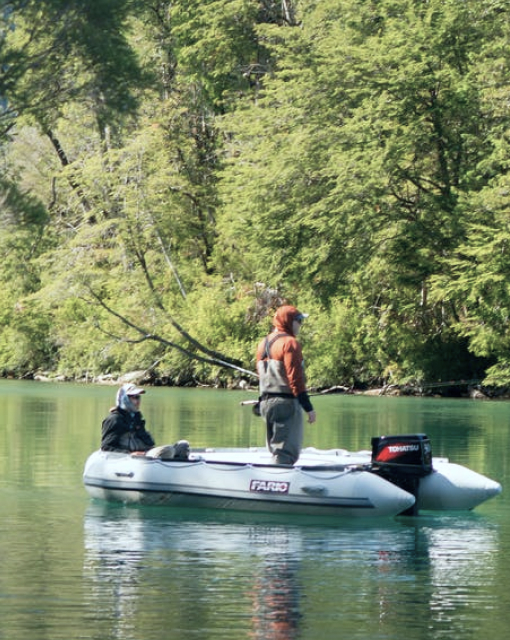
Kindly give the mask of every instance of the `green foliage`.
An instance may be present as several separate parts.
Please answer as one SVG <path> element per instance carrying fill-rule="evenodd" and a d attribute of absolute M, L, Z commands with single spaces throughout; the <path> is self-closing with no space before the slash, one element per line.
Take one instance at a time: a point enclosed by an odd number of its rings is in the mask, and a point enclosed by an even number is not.
<path fill-rule="evenodd" d="M 20 117 L 29 118 L 45 131 L 52 129 L 62 113 L 62 107 L 69 101 L 86 101 L 94 111 L 100 131 L 107 124 L 112 125 L 116 114 L 126 113 L 134 107 L 133 86 L 143 80 L 135 55 L 126 38 L 126 19 L 140 3 L 121 0 L 82 1 L 52 0 L 30 0 L 22 3 L 10 3 L 10 10 L 3 14 L 4 25 L 1 52 L 4 61 L 0 81 L 1 93 L 9 108 L 7 113 Z"/>
<path fill-rule="evenodd" d="M 508 94 L 510 15 L 504 2 L 385 0 L 376 3 L 336 0 L 318 2 L 241 0 L 94 0 L 13 0 L 0 16 L 0 138 L 3 144 L 0 189 L 1 266 L 0 367 L 22 373 L 45 367 L 73 377 L 154 366 L 171 382 L 227 384 L 242 373 L 199 361 L 148 336 L 158 335 L 198 355 L 197 346 L 176 329 L 176 321 L 200 344 L 253 370 L 255 345 L 268 330 L 275 307 L 287 300 L 312 314 L 302 333 L 310 386 L 377 384 L 487 376 L 494 385 L 510 379 L 509 289 Z"/>
<path fill-rule="evenodd" d="M 48 337 L 52 319 L 41 313 L 37 304 L 26 301 L 22 304 L 18 304 L 8 318 L 8 323 L 4 324 L 0 332 L 0 370 L 9 373 L 14 373 L 19 376 L 41 369 L 55 371 L 57 364 L 57 349 Z"/>
<path fill-rule="evenodd" d="M 175 54 L 179 62 L 186 71 L 187 82 L 194 86 L 202 95 L 203 104 L 222 110 L 225 104 L 232 100 L 232 94 L 250 89 L 249 79 L 250 73 L 256 74 L 260 63 L 260 50 L 257 46 L 254 30 L 254 26 L 259 8 L 259 2 L 251 0 L 190 0 L 186 3 L 178 2 L 172 4 L 170 11 L 170 19 L 174 38 Z"/>
<path fill-rule="evenodd" d="M 359 317 L 357 311 L 348 300 L 343 303 L 336 300 L 328 311 L 312 303 L 308 304 L 304 301 L 299 306 L 311 315 L 305 322 L 300 333 L 300 340 L 303 345 L 308 382 L 313 381 L 313 385 L 319 387 L 328 387 L 337 382 L 350 386 L 362 378 L 361 371 L 363 365 L 356 356 L 355 344 L 359 331 Z"/>
<path fill-rule="evenodd" d="M 192 336 L 207 348 L 221 353 L 231 360 L 238 361 L 241 367 L 249 371 L 255 372 L 255 346 L 260 336 L 256 325 L 250 321 L 249 307 L 254 304 L 253 289 L 243 286 L 237 286 L 234 282 L 208 279 L 205 284 L 195 289 L 181 305 L 180 310 L 181 321 Z M 173 353 L 165 358 L 165 362 L 174 362 L 178 357 L 186 371 L 192 371 L 196 379 L 213 379 L 217 383 L 226 384 L 229 378 L 246 379 L 255 385 L 255 378 L 242 373 L 205 363 L 186 363 L 187 357 Z M 171 328 L 166 326 L 165 335 L 171 335 Z M 187 344 L 177 337 L 180 343 L 184 346 Z"/>

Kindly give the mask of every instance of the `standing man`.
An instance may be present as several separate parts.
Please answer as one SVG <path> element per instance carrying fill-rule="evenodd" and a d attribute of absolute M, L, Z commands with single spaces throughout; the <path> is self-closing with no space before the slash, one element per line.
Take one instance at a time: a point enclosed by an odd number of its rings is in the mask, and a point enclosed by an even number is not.
<path fill-rule="evenodd" d="M 303 411 L 307 413 L 309 424 L 316 422 L 316 415 L 306 390 L 303 359 L 301 347 L 296 338 L 307 315 L 300 312 L 294 306 L 284 305 L 277 309 L 273 322 L 273 331 L 259 343 L 257 350 L 257 370 L 259 377 L 260 399 L 260 414 L 266 421 L 268 447 L 278 464 L 293 465 L 299 457 L 303 440 Z"/>

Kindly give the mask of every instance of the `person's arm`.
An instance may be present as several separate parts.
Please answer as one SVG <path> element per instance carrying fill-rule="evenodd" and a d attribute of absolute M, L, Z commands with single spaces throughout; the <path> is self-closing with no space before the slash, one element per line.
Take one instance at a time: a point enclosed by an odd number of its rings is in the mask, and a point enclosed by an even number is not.
<path fill-rule="evenodd" d="M 314 409 L 309 397 L 308 392 L 304 391 L 297 396 L 299 402 L 305 412 L 309 414 L 314 411 Z"/>
<path fill-rule="evenodd" d="M 294 396 L 299 398 L 300 394 L 306 393 L 306 389 L 303 365 L 303 358 L 301 348 L 298 342 L 293 338 L 284 340 L 282 358 L 289 386 Z"/>
<path fill-rule="evenodd" d="M 105 419 L 102 424 L 102 434 L 101 449 L 105 451 L 114 451 L 119 449 L 119 438 L 124 429 L 122 423 L 119 419 L 120 417 L 118 414 L 111 412 Z"/>
<path fill-rule="evenodd" d="M 298 342 L 294 340 L 287 343 L 283 359 L 286 372 L 290 387 L 293 393 L 297 398 L 302 408 L 308 415 L 308 422 L 313 423 L 316 419 L 316 415 L 307 391 L 306 386 L 303 363 L 303 357 L 301 348 Z"/>

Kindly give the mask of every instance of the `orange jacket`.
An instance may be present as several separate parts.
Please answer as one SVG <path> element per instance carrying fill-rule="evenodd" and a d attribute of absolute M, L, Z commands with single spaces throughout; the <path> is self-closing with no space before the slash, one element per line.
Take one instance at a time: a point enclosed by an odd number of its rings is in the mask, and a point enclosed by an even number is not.
<path fill-rule="evenodd" d="M 307 395 L 302 351 L 301 346 L 294 335 L 292 325 L 299 313 L 297 309 L 289 305 L 281 307 L 277 311 L 273 322 L 274 326 L 273 332 L 261 340 L 257 348 L 257 370 L 259 375 L 261 396 L 265 393 L 288 394 L 297 398 L 305 411 L 310 412 L 313 408 Z"/>

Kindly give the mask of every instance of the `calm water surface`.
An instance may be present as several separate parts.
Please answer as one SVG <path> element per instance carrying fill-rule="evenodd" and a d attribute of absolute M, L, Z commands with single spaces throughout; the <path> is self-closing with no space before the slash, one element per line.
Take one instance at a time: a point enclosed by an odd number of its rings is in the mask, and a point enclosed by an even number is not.
<path fill-rule="evenodd" d="M 504 493 L 471 513 L 434 515 L 369 522 L 315 523 L 310 520 L 268 516 L 117 506 L 91 501 L 82 486 L 81 474 L 86 456 L 99 445 L 100 422 L 113 402 L 115 388 L 0 381 L 0 640 L 72 640 L 82 638 L 99 640 L 236 639 L 293 640 L 478 639 L 507 640 L 510 620 L 510 457 L 508 451 L 510 402 L 333 396 L 316 398 L 317 424 L 307 429 L 305 445 L 367 449 L 373 435 L 422 432 L 429 434 L 434 452 L 489 475 L 503 484 Z M 162 444 L 186 437 L 194 447 L 264 445 L 263 424 L 238 402 L 251 396 L 230 392 L 201 390 L 150 389 L 141 407 L 156 441 Z"/>

